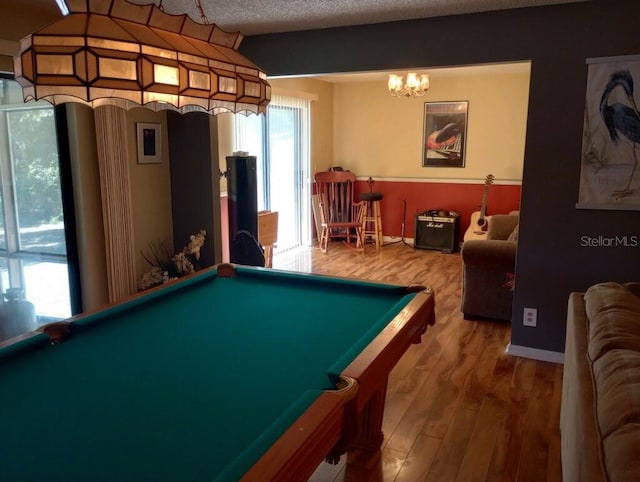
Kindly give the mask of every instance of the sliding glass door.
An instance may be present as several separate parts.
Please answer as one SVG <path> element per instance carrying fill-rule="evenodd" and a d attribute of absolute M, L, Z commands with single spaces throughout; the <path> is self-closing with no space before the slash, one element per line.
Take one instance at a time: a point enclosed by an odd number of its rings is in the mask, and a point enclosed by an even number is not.
<path fill-rule="evenodd" d="M 45 102 L 23 104 L 21 87 L 14 80 L 0 79 L 0 293 L 15 293 L 16 288 L 34 305 L 38 324 L 71 316 L 70 294 L 65 235 L 54 109 Z"/>
<path fill-rule="evenodd" d="M 278 240 L 275 253 L 310 244 L 309 169 L 309 100 L 274 95 L 268 108 L 266 116 L 236 116 L 236 149 L 246 151 L 257 156 L 258 186 L 258 209 L 278 212 Z"/>

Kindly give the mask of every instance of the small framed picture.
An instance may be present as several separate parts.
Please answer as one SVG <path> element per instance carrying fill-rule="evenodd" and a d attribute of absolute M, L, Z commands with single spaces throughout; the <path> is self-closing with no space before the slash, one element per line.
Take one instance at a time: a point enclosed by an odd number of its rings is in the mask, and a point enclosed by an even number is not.
<path fill-rule="evenodd" d="M 468 101 L 458 101 L 454 102 L 425 102 L 424 119 L 423 150 L 422 167 L 465 167 L 465 152 L 467 123 Z"/>
<path fill-rule="evenodd" d="M 138 164 L 149 164 L 160 163 L 162 162 L 161 141 L 161 124 L 157 123 L 137 123 L 137 135 L 138 157 Z"/>

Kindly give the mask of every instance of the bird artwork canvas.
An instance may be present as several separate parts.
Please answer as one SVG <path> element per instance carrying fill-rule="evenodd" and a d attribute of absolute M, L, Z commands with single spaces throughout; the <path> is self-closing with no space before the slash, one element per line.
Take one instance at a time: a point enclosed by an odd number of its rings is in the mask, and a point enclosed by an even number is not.
<path fill-rule="evenodd" d="M 640 210 L 640 113 L 637 106 L 640 101 L 640 88 L 634 90 L 634 86 L 640 82 L 640 56 L 621 57 L 589 60 L 584 122 L 581 172 L 578 208 Z"/>

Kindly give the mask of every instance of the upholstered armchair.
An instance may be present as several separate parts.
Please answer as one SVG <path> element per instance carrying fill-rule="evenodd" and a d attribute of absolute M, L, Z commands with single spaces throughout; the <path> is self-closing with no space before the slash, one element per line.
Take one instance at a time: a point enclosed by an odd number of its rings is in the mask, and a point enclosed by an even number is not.
<path fill-rule="evenodd" d="M 519 217 L 517 212 L 507 215 L 493 215 L 489 220 L 486 240 L 470 240 L 463 243 L 461 254 L 463 265 L 462 288 L 462 301 L 461 310 L 465 318 L 487 318 L 500 320 L 511 321 L 512 313 L 513 289 L 517 243 L 517 238 Z"/>

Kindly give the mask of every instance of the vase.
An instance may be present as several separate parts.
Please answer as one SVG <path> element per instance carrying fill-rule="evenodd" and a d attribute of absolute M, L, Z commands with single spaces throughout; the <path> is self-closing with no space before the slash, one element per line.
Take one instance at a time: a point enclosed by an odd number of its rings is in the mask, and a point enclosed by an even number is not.
<path fill-rule="evenodd" d="M 37 327 L 35 308 L 33 304 L 25 299 L 24 289 L 20 288 L 8 288 L 4 294 L 2 303 L 0 303 L 0 341 L 6 340 L 27 332 L 35 330 Z"/>

